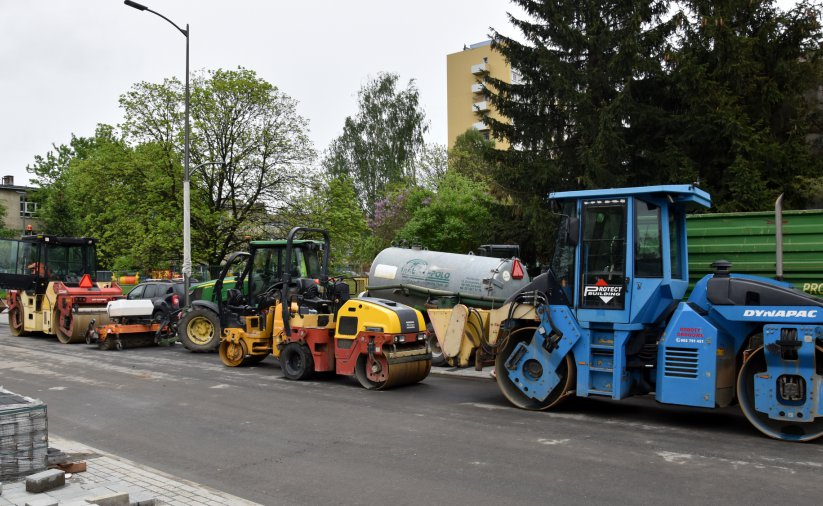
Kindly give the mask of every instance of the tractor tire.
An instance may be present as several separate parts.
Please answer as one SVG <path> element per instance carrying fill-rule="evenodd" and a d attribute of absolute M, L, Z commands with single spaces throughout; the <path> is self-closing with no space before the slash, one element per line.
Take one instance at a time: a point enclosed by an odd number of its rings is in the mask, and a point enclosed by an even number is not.
<path fill-rule="evenodd" d="M 178 327 L 179 339 L 185 348 L 193 352 L 214 352 L 219 346 L 221 338 L 221 330 L 218 315 L 206 308 L 195 308 L 185 314 L 181 320 Z"/>
<path fill-rule="evenodd" d="M 290 343 L 285 346 L 280 355 L 281 370 L 285 378 L 292 380 L 303 380 L 307 379 L 313 374 L 314 370 L 313 358 L 310 351 L 306 346 L 295 343 Z"/>

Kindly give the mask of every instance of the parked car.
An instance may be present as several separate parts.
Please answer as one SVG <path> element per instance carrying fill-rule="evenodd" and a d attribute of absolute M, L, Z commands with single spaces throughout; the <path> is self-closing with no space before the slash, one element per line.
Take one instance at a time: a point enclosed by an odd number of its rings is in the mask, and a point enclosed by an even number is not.
<path fill-rule="evenodd" d="M 142 299 L 147 299 L 152 301 L 154 306 L 153 315 L 153 319 L 158 319 L 159 315 L 163 313 L 169 313 L 180 308 L 180 306 L 184 299 L 185 290 L 183 280 L 149 279 L 138 283 L 127 295 L 127 299 L 131 300 Z"/>

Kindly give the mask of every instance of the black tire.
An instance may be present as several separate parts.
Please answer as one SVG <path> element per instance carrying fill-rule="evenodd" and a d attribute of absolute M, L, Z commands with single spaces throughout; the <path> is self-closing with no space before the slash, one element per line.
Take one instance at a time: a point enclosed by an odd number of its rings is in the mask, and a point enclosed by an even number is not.
<path fill-rule="evenodd" d="M 426 325 L 426 331 L 431 352 L 432 357 L 431 362 L 431 366 L 444 367 L 449 365 L 440 345 L 432 325 L 430 321 Z"/>
<path fill-rule="evenodd" d="M 250 365 L 248 366 L 256 365 L 260 363 L 266 358 L 270 355 L 266 354 L 264 355 L 250 355 L 246 357 L 245 361 L 245 365 Z"/>
<path fill-rule="evenodd" d="M 292 380 L 304 380 L 309 378 L 314 371 L 313 359 L 310 351 L 306 346 L 295 343 L 288 343 L 280 354 L 281 369 L 285 378 Z"/>
<path fill-rule="evenodd" d="M 151 320 L 154 323 L 159 323 L 163 321 L 166 317 L 166 313 L 163 309 L 158 309 L 153 312 Z"/>
<path fill-rule="evenodd" d="M 214 352 L 219 347 L 221 336 L 221 330 L 218 316 L 212 311 L 206 308 L 194 308 L 186 313 L 181 320 L 178 327 L 179 339 L 185 348 L 193 352 Z"/>

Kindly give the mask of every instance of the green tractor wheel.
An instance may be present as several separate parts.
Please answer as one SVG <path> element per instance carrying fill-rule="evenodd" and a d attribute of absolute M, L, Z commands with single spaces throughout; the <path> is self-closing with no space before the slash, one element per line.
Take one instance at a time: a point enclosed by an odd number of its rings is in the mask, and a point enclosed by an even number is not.
<path fill-rule="evenodd" d="M 185 348 L 193 352 L 212 352 L 216 350 L 220 343 L 220 325 L 218 317 L 214 312 L 206 308 L 199 307 L 191 310 L 183 316 L 178 327 L 179 338 Z"/>

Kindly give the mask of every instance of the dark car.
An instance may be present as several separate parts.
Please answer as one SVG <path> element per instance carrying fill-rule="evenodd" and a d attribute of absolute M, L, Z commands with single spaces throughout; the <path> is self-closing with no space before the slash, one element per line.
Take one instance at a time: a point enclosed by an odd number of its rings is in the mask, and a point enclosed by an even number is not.
<path fill-rule="evenodd" d="M 157 319 L 161 313 L 171 313 L 169 312 L 179 309 L 181 303 L 184 299 L 184 284 L 183 280 L 150 279 L 141 282 L 134 287 L 127 295 L 127 299 L 131 300 L 142 299 L 147 299 L 152 300 L 154 307 L 152 315 L 153 319 Z"/>

